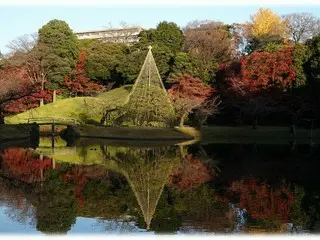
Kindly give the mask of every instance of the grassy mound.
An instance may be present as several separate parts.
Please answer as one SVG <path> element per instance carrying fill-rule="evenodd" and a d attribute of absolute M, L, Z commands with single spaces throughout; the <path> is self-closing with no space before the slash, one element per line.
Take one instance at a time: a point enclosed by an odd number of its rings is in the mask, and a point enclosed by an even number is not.
<path fill-rule="evenodd" d="M 44 106 L 29 110 L 25 112 L 16 115 L 5 117 L 5 123 L 10 124 L 26 123 L 28 118 L 39 118 L 43 117 L 64 118 L 71 118 L 75 119 L 80 122 L 85 123 L 95 123 L 99 122 L 103 112 L 103 109 L 107 108 L 111 108 L 122 105 L 126 99 L 128 95 L 130 90 L 130 86 L 125 86 L 101 94 L 96 97 L 82 97 L 70 98 L 59 100 L 57 102 L 44 105 Z"/>

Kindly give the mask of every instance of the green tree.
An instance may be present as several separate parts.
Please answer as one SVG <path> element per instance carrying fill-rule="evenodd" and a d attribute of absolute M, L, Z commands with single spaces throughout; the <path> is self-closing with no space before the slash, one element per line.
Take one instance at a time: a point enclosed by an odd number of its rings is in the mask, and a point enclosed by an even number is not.
<path fill-rule="evenodd" d="M 245 48 L 245 52 L 248 54 L 250 54 L 254 52 L 259 50 L 261 51 L 274 52 L 279 50 L 284 47 L 284 39 L 277 35 L 273 35 L 271 36 L 267 35 L 263 35 L 258 38 L 257 37 L 249 38 L 247 44 Z"/>
<path fill-rule="evenodd" d="M 185 52 L 179 52 L 174 56 L 173 60 L 173 64 L 171 66 L 171 75 L 174 76 L 178 75 L 189 74 L 193 76 L 199 77 L 196 72 L 195 60 L 187 53 Z"/>
<path fill-rule="evenodd" d="M 320 89 L 320 36 L 316 36 L 318 37 L 314 37 L 306 42 L 306 45 L 308 49 L 309 58 L 305 64 L 305 71 L 309 88 L 309 90 L 311 94 L 317 102 L 317 106 L 320 102 L 320 95 L 319 97 Z"/>
<path fill-rule="evenodd" d="M 63 21 L 54 19 L 50 21 L 39 29 L 38 34 L 39 36 L 37 44 L 40 48 L 43 53 L 45 65 L 44 68 L 48 69 L 47 80 L 48 80 L 47 87 L 54 89 L 61 88 L 64 82 L 65 76 L 70 73 L 75 66 L 78 55 L 77 40 L 76 36 L 71 29 L 67 23 Z"/>
<path fill-rule="evenodd" d="M 138 45 L 141 47 L 146 47 L 149 45 L 158 45 L 162 48 L 163 47 L 168 48 L 168 50 L 174 53 L 175 53 L 181 50 L 183 44 L 184 38 L 183 33 L 179 27 L 176 23 L 163 21 L 158 24 L 156 29 L 151 29 L 143 31 L 140 34 L 140 41 Z"/>
<path fill-rule="evenodd" d="M 320 36 L 318 36 L 311 39 L 306 42 L 306 47 L 307 45 L 310 55 L 310 57 L 306 64 L 306 68 L 308 76 L 309 76 L 310 80 L 317 82 L 319 82 L 320 80 Z"/>
<path fill-rule="evenodd" d="M 296 74 L 295 81 L 295 86 L 298 87 L 306 85 L 306 78 L 307 78 L 304 70 L 304 66 L 306 62 L 307 62 L 310 55 L 307 48 L 304 44 L 298 43 L 296 44 L 295 44 L 293 53 L 294 65 L 294 69 Z"/>
<path fill-rule="evenodd" d="M 124 83 L 133 83 L 138 76 L 147 53 L 147 48 L 145 47 L 140 50 L 133 49 L 133 51 L 126 55 L 125 59 L 121 62 L 117 68 L 117 72 L 121 74 L 124 79 Z M 174 56 L 168 47 L 164 46 L 156 45 L 152 45 L 152 50 L 157 66 L 160 76 L 165 83 L 167 79 L 171 72 L 171 68 Z"/>
<path fill-rule="evenodd" d="M 87 56 L 85 69 L 87 76 L 94 80 L 104 84 L 111 82 L 114 82 L 118 86 L 124 84 L 124 80 L 121 75 L 121 73 L 117 72 L 117 67 L 126 60 L 125 59 L 128 52 L 128 48 L 125 44 L 112 43 L 108 43 L 96 40 L 94 41 L 87 41 L 82 44 L 82 49 L 87 52 Z"/>
<path fill-rule="evenodd" d="M 172 52 L 176 52 L 180 51 L 183 44 L 184 38 L 183 33 L 176 23 L 163 21 L 164 22 L 160 22 L 157 26 L 155 35 L 156 41 L 159 45 L 163 45 L 169 48 Z"/>
<path fill-rule="evenodd" d="M 172 70 L 175 55 L 181 51 L 184 39 L 183 33 L 176 23 L 163 21 L 158 24 L 156 29 L 151 29 L 143 31 L 139 34 L 140 41 L 131 47 L 130 52 L 127 56 L 125 60 L 119 66 L 118 70 L 126 80 L 126 82 L 131 82 L 135 80 L 139 74 L 140 68 L 142 64 L 147 51 L 148 46 L 152 45 L 153 49 L 153 54 L 156 61 L 159 72 L 162 79 L 165 82 L 170 75 Z"/>

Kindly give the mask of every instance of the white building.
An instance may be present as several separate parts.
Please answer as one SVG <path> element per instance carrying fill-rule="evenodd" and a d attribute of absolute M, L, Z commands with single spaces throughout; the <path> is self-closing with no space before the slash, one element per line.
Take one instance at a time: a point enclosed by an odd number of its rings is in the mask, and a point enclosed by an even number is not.
<path fill-rule="evenodd" d="M 90 31 L 80 32 L 74 33 L 77 35 L 78 39 L 96 39 L 101 40 L 107 42 L 123 43 L 127 44 L 131 44 L 139 41 L 138 34 L 144 29 L 141 27 L 130 27 L 132 28 L 114 29 L 110 29 L 102 30 Z"/>

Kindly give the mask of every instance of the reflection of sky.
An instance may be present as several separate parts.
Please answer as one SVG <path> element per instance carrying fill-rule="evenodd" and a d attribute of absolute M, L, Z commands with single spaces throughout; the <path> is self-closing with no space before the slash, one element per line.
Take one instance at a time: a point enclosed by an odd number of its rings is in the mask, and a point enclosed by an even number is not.
<path fill-rule="evenodd" d="M 28 224 L 18 222 L 13 219 L 11 219 L 8 217 L 8 213 L 14 211 L 16 211 L 11 208 L 12 207 L 2 206 L 0 208 L 0 232 L 3 233 L 33 233 L 31 234 L 39 233 L 34 227 Z M 31 222 L 31 219 L 27 217 L 26 222 Z"/>
<path fill-rule="evenodd" d="M 135 222 L 131 221 L 130 222 L 126 222 L 119 220 L 104 220 L 93 218 L 77 217 L 76 222 L 71 228 L 68 234 L 83 233 L 117 234 L 129 234 L 139 233 L 150 234 L 154 234 L 154 232 L 148 232 L 144 229 L 137 227 Z M 20 223 L 16 220 L 9 216 L 15 215 L 19 214 L 19 210 L 11 207 L 5 206 L 8 204 L 2 202 L 0 208 L 0 233 L 19 234 L 19 233 L 42 234 L 42 233 L 35 229 L 35 224 L 27 224 L 33 221 L 30 217 L 26 217 L 24 222 Z"/>
<path fill-rule="evenodd" d="M 130 222 L 126 222 L 119 220 L 104 220 L 92 218 L 77 217 L 76 222 L 68 233 L 97 233 L 126 234 L 131 233 L 129 234 L 143 232 L 147 233 L 145 229 L 141 229 L 137 227 L 135 222 L 131 221 Z M 153 234 L 153 231 L 149 233 Z"/>
<path fill-rule="evenodd" d="M 86 233 L 88 234 L 92 233 L 103 234 L 152 234 L 153 236 L 154 232 L 152 231 L 147 231 L 144 229 L 138 227 L 134 221 L 130 221 L 126 222 L 121 220 L 105 220 L 94 218 L 76 217 L 76 223 L 72 226 L 70 231 L 68 231 L 68 234 Z M 27 224 L 33 220 L 30 218 L 26 218 L 26 223 L 20 223 L 13 219 L 9 218 L 8 213 L 14 211 L 19 212 L 19 210 L 14 210 L 10 207 L 4 206 L 0 206 L 0 233 L 19 234 L 19 233 L 42 234 L 42 233 L 36 230 L 35 225 Z M 203 231 L 196 229 L 196 230 L 191 227 L 183 228 L 176 234 L 186 234 L 199 233 Z"/>

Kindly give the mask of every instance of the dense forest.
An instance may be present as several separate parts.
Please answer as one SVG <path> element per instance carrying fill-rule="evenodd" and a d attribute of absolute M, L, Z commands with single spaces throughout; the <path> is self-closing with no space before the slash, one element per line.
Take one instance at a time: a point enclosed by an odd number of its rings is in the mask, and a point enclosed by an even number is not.
<path fill-rule="evenodd" d="M 260 8 L 246 23 L 227 24 L 210 20 L 194 21 L 181 28 L 176 23 L 163 21 L 153 29 L 143 30 L 139 35 L 139 42 L 130 45 L 100 41 L 91 39 L 79 40 L 66 22 L 59 20 L 51 20 L 40 28 L 37 34 L 21 36 L 9 43 L 10 53 L 0 59 L 0 117 L 2 124 L 6 115 L 19 113 L 52 101 L 53 90 L 62 98 L 85 96 L 92 96 L 124 85 L 133 84 L 138 75 L 150 45 L 160 74 L 182 124 L 185 120 L 194 121 L 200 126 L 204 124 L 251 125 L 255 128 L 260 124 L 279 125 L 295 125 L 307 123 L 312 119 L 320 119 L 318 108 L 320 101 L 319 97 L 320 35 L 320 19 L 308 13 L 294 13 L 281 16 L 269 9 Z"/>

